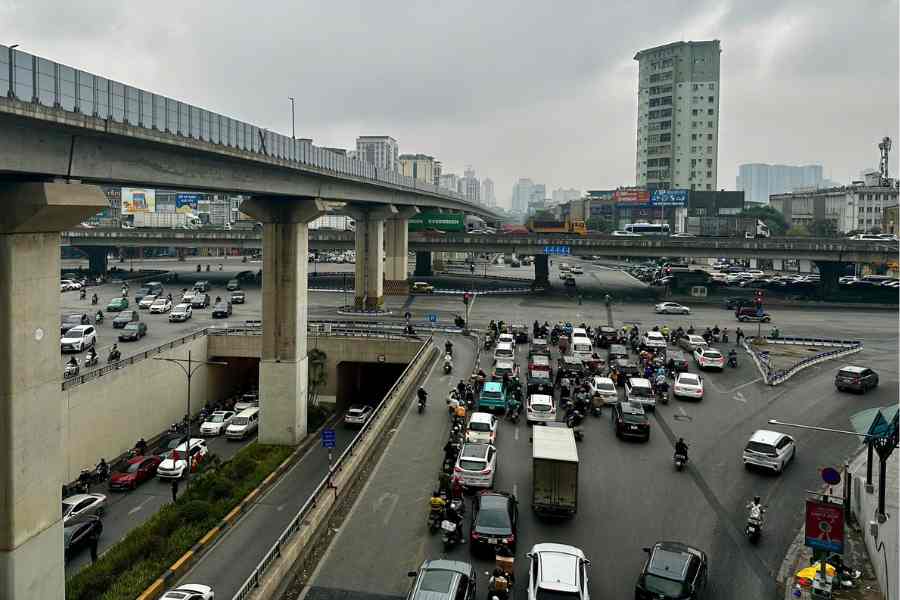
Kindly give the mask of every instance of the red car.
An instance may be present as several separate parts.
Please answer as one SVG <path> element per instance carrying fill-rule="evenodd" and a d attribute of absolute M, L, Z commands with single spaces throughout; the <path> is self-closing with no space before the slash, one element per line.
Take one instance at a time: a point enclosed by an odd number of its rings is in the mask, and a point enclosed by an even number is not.
<path fill-rule="evenodd" d="M 155 476 L 159 465 L 162 461 L 163 457 L 150 455 L 152 456 L 137 456 L 127 461 L 126 466 L 122 471 L 112 473 L 109 483 L 109 490 L 132 490 L 136 489 L 137 485 L 146 480 L 151 479 Z"/>

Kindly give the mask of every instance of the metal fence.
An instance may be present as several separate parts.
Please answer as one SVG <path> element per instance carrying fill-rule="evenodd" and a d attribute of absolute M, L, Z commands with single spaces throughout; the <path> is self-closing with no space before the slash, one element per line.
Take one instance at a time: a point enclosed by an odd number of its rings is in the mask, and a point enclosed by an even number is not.
<path fill-rule="evenodd" d="M 376 421 L 384 417 L 385 408 L 393 398 L 398 388 L 410 377 L 418 362 L 433 346 L 433 338 L 428 338 L 381 401 L 375 408 L 372 415 L 333 464 L 327 473 L 318 484 L 296 515 L 233 597 L 233 600 L 245 600 L 259 584 L 261 579 L 269 568 L 281 555 L 281 549 L 300 529 L 308 513 L 313 509 L 323 493 L 329 491 L 329 483 L 334 474 L 342 469 L 344 462 L 353 456 L 355 448 L 366 436 Z"/>
<path fill-rule="evenodd" d="M 861 351 L 863 346 L 862 342 L 857 340 L 834 340 L 819 338 L 791 337 L 780 337 L 778 338 L 765 338 L 766 343 L 776 345 L 801 345 L 819 347 L 835 347 L 835 350 L 818 354 L 802 360 L 785 369 L 773 370 L 770 366 L 768 361 L 762 359 L 761 354 L 754 349 L 745 337 L 742 345 L 751 356 L 764 378 L 766 384 L 772 386 L 779 385 L 806 368 L 825 361 L 842 356 L 856 353 Z"/>
<path fill-rule="evenodd" d="M 0 44 L 0 94 L 12 100 L 171 135 L 247 152 L 352 177 L 364 178 L 462 201 L 462 194 L 410 177 L 312 145 L 309 140 L 294 138 L 128 85 L 64 65 Z"/>

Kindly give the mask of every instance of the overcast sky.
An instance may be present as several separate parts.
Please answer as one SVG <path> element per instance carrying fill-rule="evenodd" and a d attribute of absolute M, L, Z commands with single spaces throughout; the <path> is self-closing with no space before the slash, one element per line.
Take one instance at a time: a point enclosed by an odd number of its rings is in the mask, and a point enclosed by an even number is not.
<path fill-rule="evenodd" d="M 898 3 L 894 0 L 667 0 L 516 2 L 507 0 L 397 1 L 207 1 L 175 2 L 0 0 L 0 44 L 19 43 L 23 50 L 288 134 L 291 128 L 289 95 L 297 98 L 297 135 L 320 145 L 354 148 L 356 135 L 393 135 L 404 152 L 433 154 L 451 172 L 472 164 L 478 176 L 494 178 L 500 205 L 508 205 L 513 182 L 524 176 L 553 188 L 602 189 L 634 184 L 637 70 L 635 51 L 679 40 L 721 39 L 721 105 L 718 186 L 733 190 L 738 165 L 745 162 L 822 163 L 826 177 L 845 182 L 878 163 L 877 142 L 886 134 L 896 141 L 893 172 L 898 174 Z"/>

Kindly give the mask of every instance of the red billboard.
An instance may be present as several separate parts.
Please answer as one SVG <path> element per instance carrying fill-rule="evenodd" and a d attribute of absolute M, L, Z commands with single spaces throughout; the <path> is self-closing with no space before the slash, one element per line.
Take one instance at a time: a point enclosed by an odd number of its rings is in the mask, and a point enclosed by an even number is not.
<path fill-rule="evenodd" d="M 843 553 L 844 545 L 844 517 L 842 505 L 812 500 L 807 500 L 806 505 L 805 528 L 805 545 L 812 548 L 837 553 Z"/>
<path fill-rule="evenodd" d="M 616 204 L 625 206 L 648 205 L 650 204 L 650 192 L 647 190 L 618 190 L 614 192 L 614 197 Z"/>

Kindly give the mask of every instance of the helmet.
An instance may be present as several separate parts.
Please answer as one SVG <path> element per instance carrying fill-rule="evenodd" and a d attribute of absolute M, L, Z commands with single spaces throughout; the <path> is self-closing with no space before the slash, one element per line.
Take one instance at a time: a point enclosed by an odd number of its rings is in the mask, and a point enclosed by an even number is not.
<path fill-rule="evenodd" d="M 754 504 L 759 504 L 761 503 L 761 499 L 760 496 L 754 496 L 753 500 Z"/>

